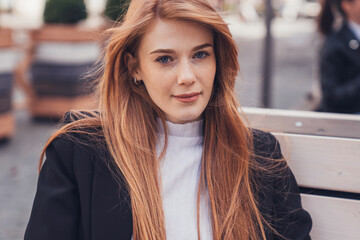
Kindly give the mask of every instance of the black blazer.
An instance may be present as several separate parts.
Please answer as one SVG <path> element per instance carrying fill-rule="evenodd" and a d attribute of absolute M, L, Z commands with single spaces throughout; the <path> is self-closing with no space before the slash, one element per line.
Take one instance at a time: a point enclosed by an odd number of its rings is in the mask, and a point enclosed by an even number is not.
<path fill-rule="evenodd" d="M 356 113 L 360 112 L 360 42 L 345 23 L 339 31 L 335 32 L 328 36 L 321 50 L 320 55 L 321 88 L 323 96 L 320 109 L 327 112 L 350 113 Z"/>
<path fill-rule="evenodd" d="M 117 183 L 111 173 L 112 163 L 108 152 L 97 146 L 92 147 L 77 143 L 73 138 L 63 137 L 58 138 L 51 143 L 46 152 L 47 158 L 42 168 L 39 176 L 37 190 L 29 222 L 25 234 L 25 240 L 130 240 L 132 236 L 132 215 L 129 195 L 124 182 Z M 278 174 L 275 175 L 263 172 L 255 172 L 253 180 L 259 187 L 259 191 L 256 193 L 262 215 L 280 234 L 289 239 L 296 239 L 301 240 L 310 239 L 309 234 L 312 224 L 310 215 L 302 208 L 297 184 L 292 173 L 286 165 L 278 166 Z M 258 131 L 254 131 L 254 145 L 255 153 L 265 157 L 282 158 L 278 143 L 271 134 Z M 267 239 L 280 239 L 268 229 L 266 229 Z M 255 160 L 264 166 L 269 165 L 269 161 L 259 157 Z M 85 136 L 76 136 L 82 138 Z"/>

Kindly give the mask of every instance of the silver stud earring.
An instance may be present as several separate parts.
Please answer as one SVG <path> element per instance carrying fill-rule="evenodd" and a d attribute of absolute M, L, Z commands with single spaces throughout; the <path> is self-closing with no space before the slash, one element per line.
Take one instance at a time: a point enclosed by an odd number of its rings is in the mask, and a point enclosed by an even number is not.
<path fill-rule="evenodd" d="M 133 80 L 135 84 L 136 85 L 140 85 L 140 81 L 137 80 L 135 76 L 133 79 Z"/>

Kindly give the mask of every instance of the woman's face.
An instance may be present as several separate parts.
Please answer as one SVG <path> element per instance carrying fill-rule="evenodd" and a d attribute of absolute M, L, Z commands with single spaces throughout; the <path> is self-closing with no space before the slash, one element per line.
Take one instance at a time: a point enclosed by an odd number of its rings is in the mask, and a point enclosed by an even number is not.
<path fill-rule="evenodd" d="M 176 123 L 187 123 L 199 119 L 208 103 L 211 96 L 216 70 L 216 62 L 214 50 L 214 43 L 212 31 L 200 25 L 184 21 L 166 20 L 157 20 L 153 27 L 146 33 L 140 43 L 137 54 L 139 63 L 139 66 L 134 75 L 137 80 L 143 81 L 149 95 L 155 104 L 164 112 L 166 120 Z"/>

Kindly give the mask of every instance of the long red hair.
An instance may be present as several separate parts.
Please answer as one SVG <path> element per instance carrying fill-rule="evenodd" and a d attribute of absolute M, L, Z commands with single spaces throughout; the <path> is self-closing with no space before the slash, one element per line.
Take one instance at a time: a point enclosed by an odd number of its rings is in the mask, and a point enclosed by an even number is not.
<path fill-rule="evenodd" d="M 213 233 L 213 239 L 265 239 L 264 222 L 257 206 L 251 181 L 252 136 L 239 115 L 238 109 L 239 105 L 234 94 L 235 80 L 239 70 L 237 58 L 238 50 L 227 25 L 210 4 L 205 0 L 132 0 L 127 13 L 120 25 L 109 30 L 111 36 L 105 52 L 101 74 L 98 84 L 98 92 L 100 97 L 99 114 L 88 113 L 84 114 L 76 113 L 78 120 L 64 126 L 48 141 L 41 158 L 42 160 L 47 146 L 58 136 L 71 132 L 79 132 L 91 135 L 100 135 L 95 131 L 85 131 L 90 127 L 101 129 L 102 136 L 119 172 L 114 173 L 115 178 L 122 177 L 126 182 L 131 201 L 133 224 L 133 240 L 148 239 L 165 240 L 166 236 L 159 179 L 158 175 L 160 158 L 156 157 L 156 132 L 158 128 L 156 118 L 159 117 L 166 128 L 163 114 L 150 98 L 144 85 L 136 85 L 131 78 L 134 69 L 127 68 L 126 53 L 135 54 L 143 35 L 159 19 L 185 20 L 200 24 L 213 31 L 217 67 L 213 94 L 203 114 L 204 124 L 204 144 L 198 195 L 198 224 L 199 222 L 199 199 L 202 194 L 208 194 L 210 201 L 210 209 Z M 166 142 L 163 154 L 166 149 Z"/>

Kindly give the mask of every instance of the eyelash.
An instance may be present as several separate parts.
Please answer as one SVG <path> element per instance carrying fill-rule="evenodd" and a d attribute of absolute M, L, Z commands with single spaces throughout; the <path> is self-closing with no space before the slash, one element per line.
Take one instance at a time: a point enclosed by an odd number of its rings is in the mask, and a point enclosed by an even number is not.
<path fill-rule="evenodd" d="M 156 61 L 157 62 L 164 64 L 167 64 L 169 62 L 162 62 L 161 60 L 165 58 L 172 60 L 173 59 L 169 56 L 161 56 L 157 58 Z"/>
<path fill-rule="evenodd" d="M 164 60 L 165 57 L 167 61 L 168 60 L 172 61 L 174 59 L 170 56 L 164 55 L 166 56 L 161 56 L 156 59 L 156 63 L 157 62 L 164 64 L 168 64 L 170 62 L 163 62 L 160 60 Z M 197 56 L 195 55 L 202 54 L 203 57 L 199 57 L 199 59 L 203 59 L 211 55 L 206 51 L 200 51 L 194 54 L 194 58 Z"/>
<path fill-rule="evenodd" d="M 210 54 L 206 51 L 201 51 L 196 53 L 195 52 L 194 56 L 198 54 L 203 54 L 203 57 L 199 58 L 202 59 L 208 57 Z"/>

